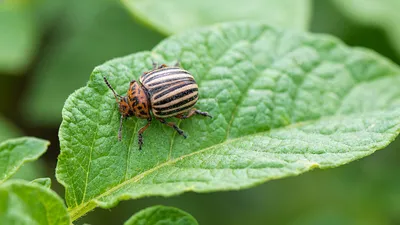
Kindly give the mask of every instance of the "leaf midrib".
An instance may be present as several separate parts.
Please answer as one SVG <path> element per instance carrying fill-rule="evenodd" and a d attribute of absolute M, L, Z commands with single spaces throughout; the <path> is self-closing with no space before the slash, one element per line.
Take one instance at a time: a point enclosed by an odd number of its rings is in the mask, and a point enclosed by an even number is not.
<path fill-rule="evenodd" d="M 341 115 L 336 115 L 322 116 L 318 119 L 312 120 L 301 121 L 277 128 L 272 129 L 265 131 L 257 132 L 238 137 L 237 138 L 227 139 L 222 142 L 188 154 L 167 161 L 147 170 L 123 182 L 118 184 L 110 189 L 86 202 L 83 202 L 79 205 L 72 208 L 68 208 L 68 211 L 71 217 L 72 221 L 76 220 L 80 216 L 85 214 L 95 208 L 97 205 L 96 201 L 105 196 L 110 195 L 115 191 L 129 184 L 137 182 L 144 178 L 148 175 L 164 167 L 171 165 L 188 157 L 201 153 L 208 151 L 210 149 L 242 139 L 250 136 L 266 134 L 276 131 L 290 129 L 307 125 L 320 121 L 332 119 L 333 118 L 338 119 L 347 117 L 353 114 L 343 114 Z M 367 112 L 370 113 L 380 111 L 378 110 L 375 110 Z M 93 202 L 95 204 L 89 204 Z"/>
<path fill-rule="evenodd" d="M 95 141 L 98 133 L 99 128 L 97 127 L 99 126 L 96 126 L 96 130 L 93 138 L 92 144 L 90 148 L 89 160 L 88 167 L 86 174 L 85 183 L 86 184 L 84 189 L 83 198 L 82 196 L 82 200 L 81 204 L 85 199 L 87 191 L 88 181 L 91 165 L 92 159 L 92 155 L 94 148 Z"/>

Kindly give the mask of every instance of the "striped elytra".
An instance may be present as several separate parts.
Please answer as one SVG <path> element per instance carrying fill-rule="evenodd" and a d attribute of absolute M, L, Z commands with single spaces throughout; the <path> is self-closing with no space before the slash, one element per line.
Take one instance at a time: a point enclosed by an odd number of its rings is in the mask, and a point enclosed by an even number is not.
<path fill-rule="evenodd" d="M 154 116 L 162 118 L 171 117 L 185 112 L 191 109 L 196 104 L 198 97 L 198 87 L 192 75 L 188 72 L 178 67 L 165 67 L 148 72 L 140 77 L 140 81 L 145 89 L 146 89 L 150 99 L 152 112 Z"/>
<path fill-rule="evenodd" d="M 169 67 L 164 64 L 158 66 L 153 63 L 153 70 L 144 73 L 139 79 L 140 83 L 132 79 L 126 96 L 121 96 L 116 93 L 105 77 L 104 80 L 107 85 L 112 91 L 119 106 L 119 110 L 121 115 L 120 120 L 120 125 L 117 139 L 121 140 L 122 136 L 122 123 L 124 118 L 134 116 L 143 119 L 147 119 L 147 124 L 138 131 L 138 139 L 139 149 L 141 149 L 143 142 L 143 132 L 150 126 L 152 119 L 152 115 L 162 123 L 173 128 L 181 135 L 186 138 L 184 132 L 172 122 L 167 122 L 164 118 L 175 117 L 181 119 L 186 119 L 196 114 L 212 118 L 210 114 L 193 108 L 198 99 L 198 86 L 193 76 L 187 71 L 179 67 L 179 64 Z"/>

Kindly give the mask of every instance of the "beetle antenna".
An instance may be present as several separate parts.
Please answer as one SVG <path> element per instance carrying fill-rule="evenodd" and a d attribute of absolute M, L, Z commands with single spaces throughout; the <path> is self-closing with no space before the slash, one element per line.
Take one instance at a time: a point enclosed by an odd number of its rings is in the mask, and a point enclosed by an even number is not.
<path fill-rule="evenodd" d="M 176 62 L 174 66 L 179 67 L 181 67 L 181 62 L 180 57 Z"/>
<path fill-rule="evenodd" d="M 122 96 L 118 95 L 112 87 L 106 78 L 107 77 L 103 77 L 104 80 L 106 84 L 109 88 L 110 89 L 111 89 L 115 97 L 117 104 L 119 101 L 118 97 L 119 98 L 122 98 Z"/>
<path fill-rule="evenodd" d="M 121 115 L 120 120 L 120 125 L 118 133 L 118 140 L 121 141 L 122 137 L 122 133 L 123 119 L 124 118 L 123 115 Z"/>
<path fill-rule="evenodd" d="M 153 69 L 155 69 L 159 66 L 158 65 L 155 61 L 152 60 L 154 59 L 151 59 L 152 63 Z"/>

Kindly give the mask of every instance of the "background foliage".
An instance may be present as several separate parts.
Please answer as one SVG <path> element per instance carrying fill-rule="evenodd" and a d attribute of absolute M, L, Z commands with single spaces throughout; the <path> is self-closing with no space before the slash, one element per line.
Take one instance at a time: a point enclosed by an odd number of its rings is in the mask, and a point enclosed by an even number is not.
<path fill-rule="evenodd" d="M 52 144 L 40 165 L 41 169 L 28 169 L 28 171 L 38 171 L 39 175 L 33 175 L 32 178 L 50 176 L 54 182 L 54 170 L 59 148 L 57 131 L 61 121 L 60 112 L 66 98 L 77 88 L 84 86 L 93 68 L 109 59 L 142 50 L 149 50 L 167 34 L 175 32 L 176 26 L 171 25 L 169 30 L 157 26 L 147 27 L 142 23 L 152 23 L 142 16 L 137 21 L 128 14 L 141 9 L 132 9 L 127 0 L 123 4 L 110 0 L 66 1 L 3 1 L 0 8 L 0 29 L 21 27 L 0 36 L 0 114 L 0 136 L 1 140 L 22 135 L 30 135 L 50 140 Z M 251 189 L 238 192 L 227 192 L 207 194 L 189 193 L 168 199 L 156 197 L 121 203 L 111 210 L 98 209 L 77 222 L 95 224 L 123 223 L 134 213 L 146 207 L 159 204 L 175 206 L 188 212 L 202 224 L 305 224 L 400 224 L 400 181 L 397 176 L 400 166 L 400 141 L 396 140 L 385 150 L 376 153 L 372 156 L 333 170 L 317 170 L 300 176 L 267 183 Z M 399 6 L 396 0 L 375 1 L 371 0 L 345 1 L 336 0 L 324 1 L 310 1 L 306 15 L 309 24 L 307 29 L 312 32 L 333 34 L 351 46 L 363 46 L 372 49 L 400 64 L 397 27 L 389 21 L 397 21 Z M 278 11 L 281 18 L 291 18 L 294 13 L 288 13 L 284 8 Z M 63 197 L 63 189 L 53 182 L 53 187 Z M 179 5 L 174 8 L 168 10 L 179 9 Z M 154 30 L 162 30 L 161 34 Z M 161 8 L 155 7 L 155 12 Z M 300 29 L 306 29 L 303 24 Z"/>

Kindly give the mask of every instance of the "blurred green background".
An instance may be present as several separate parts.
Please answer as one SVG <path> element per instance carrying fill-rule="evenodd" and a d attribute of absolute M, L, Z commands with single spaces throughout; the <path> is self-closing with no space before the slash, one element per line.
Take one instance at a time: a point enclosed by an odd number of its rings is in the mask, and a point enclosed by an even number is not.
<path fill-rule="evenodd" d="M 135 20 L 119 1 L 107 0 L 42 0 L 36 1 L 16 0 L 0 2 L 0 141 L 9 138 L 24 135 L 34 136 L 50 140 L 52 144 L 43 159 L 36 163 L 26 165 L 19 174 L 32 178 L 43 176 L 52 177 L 54 189 L 63 197 L 63 188 L 55 182 L 54 173 L 57 157 L 59 153 L 58 128 L 61 122 L 61 110 L 66 99 L 73 91 L 85 85 L 94 67 L 110 59 L 143 50 L 151 50 L 165 36 Z M 76 224 L 121 224 L 137 211 L 151 205 L 162 204 L 178 207 L 190 213 L 202 224 L 234 225 L 238 224 L 285 224 L 292 225 L 343 224 L 378 225 L 385 224 L 400 225 L 400 180 L 397 174 L 400 170 L 400 138 L 388 147 L 366 158 L 338 168 L 329 170 L 316 170 L 300 176 L 269 182 L 247 190 L 205 194 L 187 193 L 180 196 L 169 198 L 155 197 L 122 202 L 116 207 L 109 210 L 97 209 L 76 222 Z M 380 26 L 379 21 L 369 23 L 359 19 L 355 20 L 338 5 L 339 0 L 313 0 L 312 6 L 309 31 L 316 33 L 327 33 L 337 36 L 349 45 L 371 48 L 400 65 L 400 56 L 389 27 Z M 394 5 L 387 8 L 393 12 Z"/>

